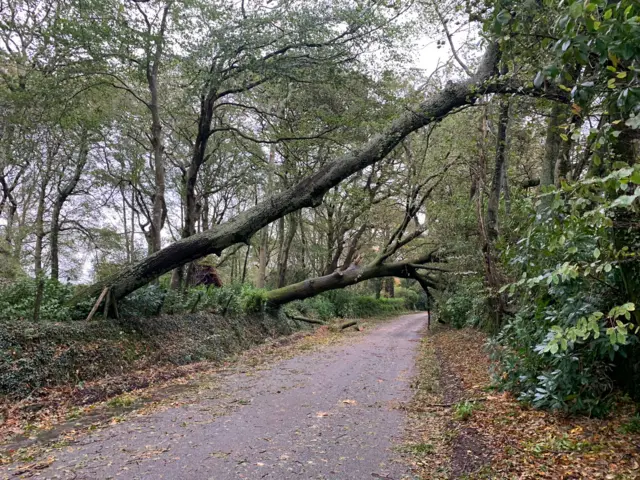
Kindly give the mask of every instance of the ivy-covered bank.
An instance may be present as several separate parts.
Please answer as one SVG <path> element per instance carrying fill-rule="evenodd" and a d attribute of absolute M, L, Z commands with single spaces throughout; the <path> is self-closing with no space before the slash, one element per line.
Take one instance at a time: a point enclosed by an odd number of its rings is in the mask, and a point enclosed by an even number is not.
<path fill-rule="evenodd" d="M 164 365 L 181 365 L 204 360 L 217 361 L 263 342 L 267 339 L 290 334 L 303 326 L 286 318 L 258 314 L 250 316 L 246 315 L 224 316 L 201 312 L 174 316 L 164 315 L 153 318 L 130 318 L 121 322 L 112 321 L 68 322 L 63 323 L 18 321 L 0 323 L 0 398 L 10 401 L 24 398 L 28 396 L 36 397 L 46 389 L 66 385 L 80 387 L 78 395 L 82 396 L 82 384 L 91 380 Z M 84 403 L 94 401 L 93 392 L 86 392 Z"/>

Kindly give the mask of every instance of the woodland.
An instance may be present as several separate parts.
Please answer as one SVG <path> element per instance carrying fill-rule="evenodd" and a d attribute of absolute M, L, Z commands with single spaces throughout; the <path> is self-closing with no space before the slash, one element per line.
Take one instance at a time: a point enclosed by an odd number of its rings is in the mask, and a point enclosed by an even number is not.
<path fill-rule="evenodd" d="M 640 400 L 640 157 L 640 4 L 631 0 L 0 0 L 0 320 L 7 326 L 80 324 L 90 316 L 98 323 L 181 315 L 204 311 L 235 315 L 276 312 L 321 323 L 332 318 L 358 318 L 417 309 L 434 311 L 439 321 L 455 327 L 472 327 L 488 333 L 495 386 L 536 408 L 576 415 L 605 416 L 615 406 L 615 391 Z M 413 59 L 423 49 L 441 60 L 423 69 Z M 12 354 L 0 343 L 5 366 Z"/>

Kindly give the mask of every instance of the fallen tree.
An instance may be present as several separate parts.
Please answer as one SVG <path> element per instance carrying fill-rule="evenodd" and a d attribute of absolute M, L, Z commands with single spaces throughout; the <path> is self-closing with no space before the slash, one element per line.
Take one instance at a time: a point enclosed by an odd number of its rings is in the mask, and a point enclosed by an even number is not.
<path fill-rule="evenodd" d="M 293 301 L 312 297 L 327 291 L 344 288 L 373 278 L 392 277 L 416 279 L 428 295 L 430 288 L 437 288 L 437 282 L 420 271 L 441 270 L 428 264 L 440 261 L 436 254 L 437 249 L 413 258 L 393 261 L 389 260 L 400 255 L 403 248 L 420 238 L 427 228 L 418 221 L 419 213 L 432 192 L 440 183 L 448 169 L 455 161 L 444 166 L 440 172 L 418 179 L 411 185 L 406 185 L 407 193 L 402 221 L 385 241 L 379 252 L 371 262 L 362 267 L 354 264 L 342 266 L 330 274 L 306 280 L 267 292 L 265 301 L 270 309 Z"/>
<path fill-rule="evenodd" d="M 422 257 L 393 263 L 379 263 L 373 262 L 363 267 L 354 266 L 342 271 L 338 270 L 331 274 L 310 279 L 267 292 L 266 299 L 268 306 L 275 307 L 288 303 L 295 300 L 300 300 L 311 297 L 327 291 L 344 288 L 370 279 L 384 277 L 393 277 L 414 279 L 418 281 L 423 289 L 438 288 L 435 280 L 421 273 L 420 270 L 431 268 L 425 264 L 433 262 L 434 258 L 432 252 Z"/>
<path fill-rule="evenodd" d="M 96 296 L 106 286 L 110 287 L 111 300 L 115 302 L 165 273 L 210 254 L 220 255 L 223 250 L 237 243 L 248 243 L 253 234 L 277 219 L 300 209 L 320 205 L 325 193 L 351 175 L 384 158 L 409 134 L 432 123 L 439 121 L 458 108 L 475 103 L 476 99 L 485 94 L 505 90 L 507 86 L 487 83 L 495 73 L 499 57 L 499 46 L 493 42 L 488 47 L 475 75 L 469 79 L 449 84 L 442 90 L 428 98 L 412 110 L 408 110 L 394 121 L 384 132 L 375 136 L 361 148 L 326 165 L 319 171 L 307 177 L 291 188 L 270 197 L 227 222 L 211 229 L 178 241 L 151 255 L 137 264 L 126 268 L 104 282 L 97 283 L 83 292 L 81 296 Z"/>

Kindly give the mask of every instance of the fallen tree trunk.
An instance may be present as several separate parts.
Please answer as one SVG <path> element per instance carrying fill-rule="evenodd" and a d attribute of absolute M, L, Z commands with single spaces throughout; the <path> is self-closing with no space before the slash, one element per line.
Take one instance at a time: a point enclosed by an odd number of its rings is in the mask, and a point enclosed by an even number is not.
<path fill-rule="evenodd" d="M 431 279 L 418 273 L 419 264 L 429 262 L 431 255 L 422 258 L 387 264 L 380 264 L 374 263 L 361 268 L 357 267 L 351 267 L 342 271 L 337 271 L 331 274 L 302 281 L 282 288 L 269 291 L 266 295 L 266 302 L 269 307 L 276 307 L 296 300 L 300 300 L 314 296 L 324 292 L 342 288 L 375 278 L 388 277 L 411 278 L 417 280 L 424 289 L 437 288 L 436 283 Z"/>
<path fill-rule="evenodd" d="M 449 84 L 441 91 L 431 96 L 412 110 L 408 110 L 394 121 L 384 132 L 375 136 L 366 144 L 352 153 L 337 159 L 292 187 L 267 199 L 237 216 L 228 222 L 211 229 L 178 241 L 151 255 L 137 264 L 126 268 L 108 280 L 88 288 L 81 295 L 96 295 L 106 286 L 111 286 L 111 293 L 117 301 L 165 273 L 209 254 L 219 254 L 226 248 L 238 243 L 248 243 L 252 235 L 278 218 L 301 209 L 319 205 L 325 193 L 351 175 L 384 158 L 409 134 L 427 125 L 439 121 L 458 108 L 472 104 L 482 95 L 504 89 L 503 85 L 485 85 L 495 72 L 500 48 L 494 43 L 489 45 L 475 76 L 471 79 Z"/>

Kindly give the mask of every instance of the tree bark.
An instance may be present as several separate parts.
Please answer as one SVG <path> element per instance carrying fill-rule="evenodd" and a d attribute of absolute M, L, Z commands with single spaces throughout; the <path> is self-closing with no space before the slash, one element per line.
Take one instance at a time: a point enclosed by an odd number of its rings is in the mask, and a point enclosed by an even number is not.
<path fill-rule="evenodd" d="M 83 131 L 79 149 L 77 161 L 72 175 L 68 182 L 62 188 L 58 190 L 58 194 L 53 204 L 50 231 L 51 273 L 51 279 L 59 280 L 59 245 L 60 217 L 62 209 L 66 201 L 73 193 L 80 179 L 88 158 L 88 144 L 87 133 Z"/>
<path fill-rule="evenodd" d="M 240 242 L 247 243 L 253 234 L 282 216 L 304 208 L 319 205 L 325 193 L 351 175 L 384 158 L 409 134 L 429 124 L 439 121 L 459 107 L 475 103 L 476 99 L 493 89 L 500 92 L 504 86 L 483 85 L 495 72 L 500 50 L 496 44 L 490 44 L 477 72 L 472 79 L 448 84 L 443 90 L 429 98 L 415 108 L 407 111 L 395 120 L 380 134 L 376 135 L 367 143 L 355 151 L 327 164 L 319 171 L 305 178 L 292 187 L 272 196 L 229 221 L 210 230 L 178 241 L 157 252 L 135 265 L 126 268 L 106 282 L 113 287 L 112 293 L 118 300 L 170 270 L 212 253 L 219 254 L 226 248 Z M 104 285 L 100 284 L 91 287 L 85 291 L 85 295 L 96 295 Z"/>
<path fill-rule="evenodd" d="M 279 254 L 278 265 L 278 276 L 277 287 L 280 288 L 286 286 L 286 277 L 290 250 L 297 230 L 296 215 L 289 215 L 289 228 L 285 238 L 284 231 L 282 233 L 282 242 Z M 285 220 L 283 216 L 281 220 Z"/>
<path fill-rule="evenodd" d="M 488 304 L 489 310 L 493 315 L 493 323 L 492 327 L 495 331 L 502 322 L 502 316 L 504 308 L 503 299 L 499 291 L 501 284 L 500 275 L 496 265 L 495 257 L 493 253 L 493 239 L 490 235 L 487 223 L 489 221 L 488 208 L 486 218 L 484 210 L 484 194 L 486 182 L 486 156 L 485 151 L 488 128 L 486 115 L 482 118 L 481 131 L 481 138 L 478 159 L 478 163 L 476 175 L 476 181 L 478 192 L 476 196 L 476 213 L 477 219 L 485 272 L 485 285 L 489 287 Z M 492 195 L 496 193 L 492 185 Z M 497 206 L 495 210 L 497 224 Z M 494 172 L 494 182 L 496 179 L 495 170 Z M 499 157 L 499 147 L 498 149 L 497 157 Z M 499 201 L 499 189 L 498 191 L 498 203 Z M 497 163 L 500 158 L 496 158 Z M 500 177 L 496 178 L 500 181 Z"/>
<path fill-rule="evenodd" d="M 385 291 L 388 298 L 395 298 L 395 281 L 393 277 L 391 277 L 385 279 Z"/>
<path fill-rule="evenodd" d="M 423 288 L 437 288 L 437 284 L 429 278 L 418 273 L 415 265 L 430 261 L 431 255 L 421 258 L 387 264 L 373 263 L 361 268 L 353 267 L 343 271 L 337 271 L 331 274 L 306 280 L 281 288 L 269 291 L 266 296 L 267 304 L 272 307 L 282 305 L 295 300 L 300 300 L 311 297 L 327 291 L 344 288 L 370 279 L 388 277 L 394 277 L 420 279 L 420 283 Z"/>
<path fill-rule="evenodd" d="M 547 133 L 545 145 L 545 151 L 541 173 L 540 186 L 550 186 L 555 185 L 555 176 L 556 164 L 561 155 L 562 145 L 562 139 L 560 135 L 560 127 L 566 119 L 566 106 L 559 103 L 553 103 L 547 128 Z"/>
<path fill-rule="evenodd" d="M 147 65 L 146 77 L 150 94 L 150 101 L 148 105 L 152 118 L 151 131 L 151 140 L 155 181 L 150 230 L 150 250 L 155 253 L 162 248 L 161 233 L 167 215 L 165 197 L 166 179 L 164 159 L 164 142 L 160 112 L 158 89 L 158 73 L 163 51 L 164 38 L 171 2 L 168 2 L 163 10 L 160 29 L 154 43 L 155 50 L 152 57 Z"/>
<path fill-rule="evenodd" d="M 493 174 L 492 183 L 487 206 L 486 223 L 487 236 L 490 241 L 494 241 L 498 236 L 498 215 L 503 182 L 503 178 L 506 174 L 506 154 L 507 132 L 509 117 L 509 101 L 503 98 L 500 102 L 500 108 L 497 138 L 495 167 Z"/>
<path fill-rule="evenodd" d="M 43 244 L 45 235 L 44 226 L 44 218 L 46 194 L 49 179 L 47 170 L 44 174 L 38 193 L 38 198 L 35 222 L 35 235 L 34 258 L 34 270 L 36 278 L 39 278 L 43 273 L 42 256 L 43 258 Z"/>
<path fill-rule="evenodd" d="M 260 289 L 265 288 L 266 280 L 266 271 L 268 260 L 268 248 L 269 230 L 268 226 L 265 226 L 262 231 L 260 236 L 259 253 L 259 262 L 256 283 L 256 287 Z"/>

